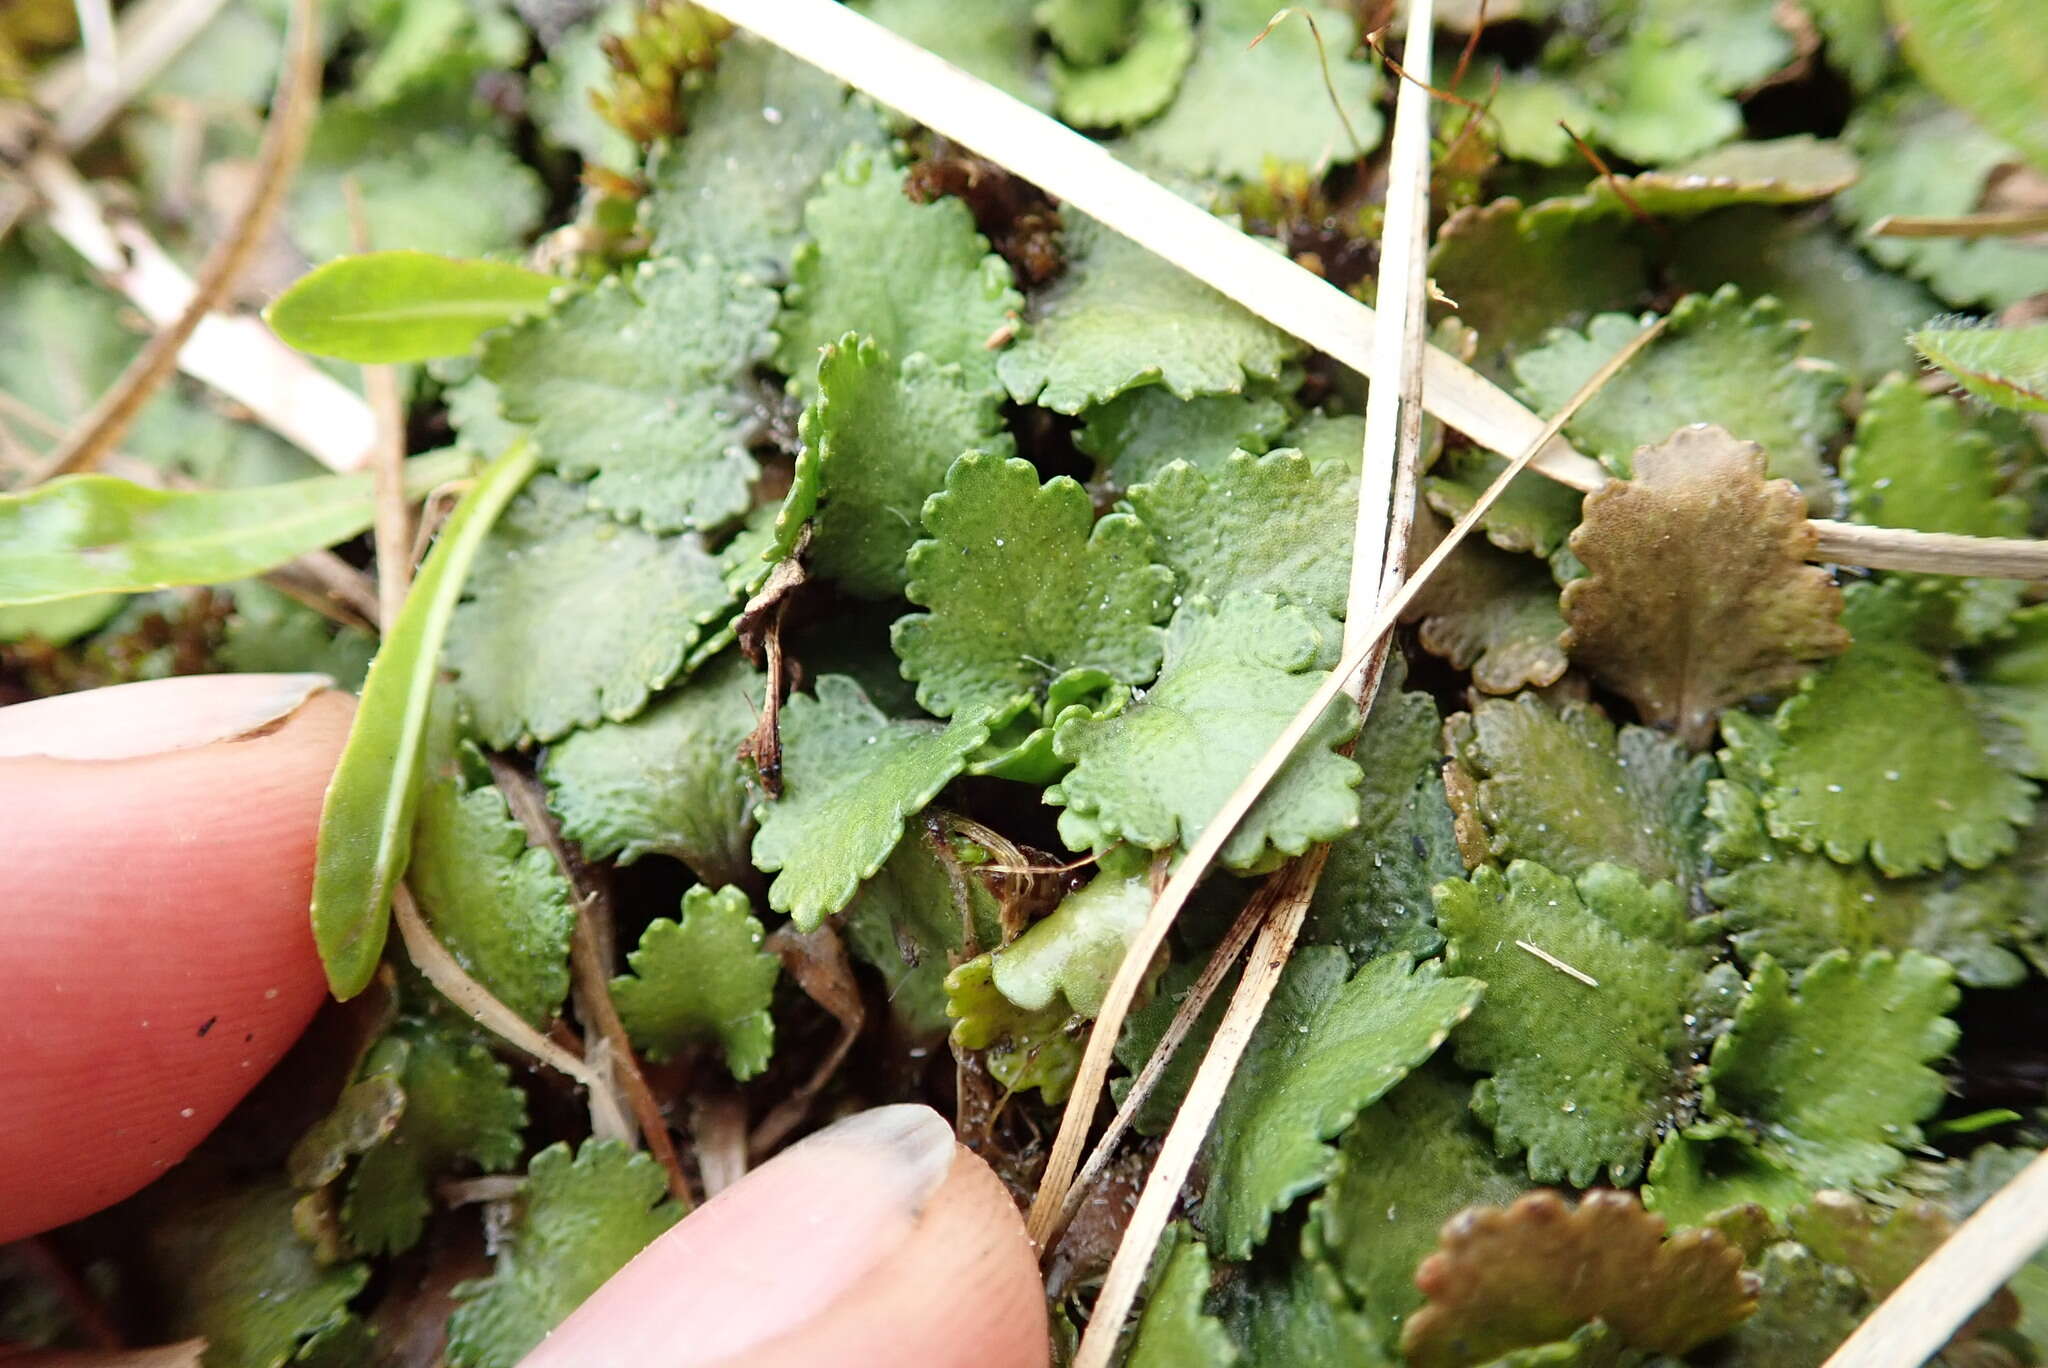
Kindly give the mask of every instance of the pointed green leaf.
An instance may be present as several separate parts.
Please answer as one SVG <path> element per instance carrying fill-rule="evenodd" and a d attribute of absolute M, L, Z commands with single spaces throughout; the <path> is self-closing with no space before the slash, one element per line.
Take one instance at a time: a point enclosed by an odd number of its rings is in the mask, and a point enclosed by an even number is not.
<path fill-rule="evenodd" d="M 562 280 L 507 263 L 452 258 L 414 251 L 388 251 L 336 259 L 298 279 L 264 310 L 264 319 L 286 344 L 311 354 L 362 363 L 405 363 L 466 354 L 489 331 L 544 308 Z"/>

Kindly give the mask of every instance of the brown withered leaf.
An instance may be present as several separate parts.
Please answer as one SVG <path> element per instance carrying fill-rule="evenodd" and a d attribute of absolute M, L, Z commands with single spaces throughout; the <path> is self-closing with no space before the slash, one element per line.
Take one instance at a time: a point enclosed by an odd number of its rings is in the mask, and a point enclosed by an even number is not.
<path fill-rule="evenodd" d="M 1403 620 L 1420 622 L 1419 639 L 1424 648 L 1460 669 L 1471 669 L 1475 686 L 1486 693 L 1505 694 L 1555 683 L 1567 669 L 1556 585 L 1539 560 L 1499 550 L 1474 537 L 1461 544 L 1413 600 Z M 1416 564 L 1441 540 L 1445 524 L 1426 509 L 1418 509 L 1409 557 Z"/>
<path fill-rule="evenodd" d="M 1596 1319 L 1637 1349 L 1676 1355 L 1727 1332 L 1756 1310 L 1758 1280 L 1743 1271 L 1743 1252 L 1716 1230 L 1695 1227 L 1666 1238 L 1665 1222 L 1644 1210 L 1633 1193 L 1592 1190 L 1574 1207 L 1555 1192 L 1538 1189 L 1503 1207 L 1471 1207 L 1444 1225 L 1437 1250 L 1421 1263 L 1415 1279 L 1427 1302 L 1406 1322 L 1401 1347 L 1412 1368 L 1462 1368 L 1488 1362 L 1518 1348 L 1563 1340 Z"/>
<path fill-rule="evenodd" d="M 1673 729 L 1697 750 L 1710 741 L 1719 709 L 1748 695 L 1781 691 L 1796 682 L 1815 662 L 1846 649 L 1850 637 L 1840 624 L 1843 596 L 1824 570 L 1806 563 L 1817 536 L 1806 519 L 1805 499 L 1790 481 L 1764 479 L 1765 453 L 1719 428 L 1699 424 L 1635 454 L 1633 479 L 1616 481 L 1588 496 L 1569 546 L 1590 572 L 1564 589 L 1565 647 L 1572 660 L 1636 704 L 1645 721 Z"/>

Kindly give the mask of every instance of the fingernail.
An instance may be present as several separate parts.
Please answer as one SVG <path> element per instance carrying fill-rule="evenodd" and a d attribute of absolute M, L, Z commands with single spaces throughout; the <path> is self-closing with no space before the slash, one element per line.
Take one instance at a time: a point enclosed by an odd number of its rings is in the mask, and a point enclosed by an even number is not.
<path fill-rule="evenodd" d="M 252 674 L 175 677 L 56 696 L 0 708 L 0 759 L 35 756 L 68 760 L 114 760 L 181 750 L 257 733 L 292 714 L 311 696 L 334 685 L 329 677 L 315 674 Z"/>
<path fill-rule="evenodd" d="M 562 1368 L 596 1362 L 683 1367 L 723 1363 L 798 1329 L 843 1295 L 904 1244 L 928 1201 L 944 1186 L 958 1152 L 951 1129 L 937 1113 L 921 1105 L 899 1104 L 859 1113 L 817 1132 L 747 1175 L 642 1251 L 524 1360 L 521 1368 Z"/>

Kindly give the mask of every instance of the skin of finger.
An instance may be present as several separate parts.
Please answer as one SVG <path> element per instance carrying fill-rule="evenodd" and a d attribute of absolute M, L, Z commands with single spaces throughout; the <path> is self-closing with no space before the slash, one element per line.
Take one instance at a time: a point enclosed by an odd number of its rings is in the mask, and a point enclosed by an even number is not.
<path fill-rule="evenodd" d="M 991 1368 L 1043 1368 L 1049 1354 L 1043 1295 L 1028 1241 L 1010 1195 L 981 1160 L 955 1143 L 938 1117 L 921 1108 L 939 1132 L 940 1146 L 908 1181 L 898 1157 L 837 1142 L 830 1131 L 785 1152 L 664 1235 L 610 1280 L 523 1362 L 520 1368 L 557 1368 L 599 1362 L 655 1368 L 832 1363 L 847 1368 L 905 1364 Z"/>
<path fill-rule="evenodd" d="M 0 870 L 7 893 L 0 903 L 0 1130 L 0 1243 L 76 1219 L 131 1194 L 185 1156 L 290 1047 L 325 996 L 325 983 L 307 916 L 318 821 L 326 784 L 345 740 L 354 705 L 346 695 L 325 690 L 308 696 L 283 718 L 240 737 L 157 754 L 91 761 L 19 756 L 0 761 Z"/>

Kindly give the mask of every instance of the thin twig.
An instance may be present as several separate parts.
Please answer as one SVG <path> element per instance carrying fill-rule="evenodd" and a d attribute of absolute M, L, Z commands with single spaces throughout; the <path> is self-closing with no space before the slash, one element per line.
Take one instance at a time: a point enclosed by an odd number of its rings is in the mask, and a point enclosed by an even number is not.
<path fill-rule="evenodd" d="M 402 881 L 395 886 L 392 901 L 394 919 L 410 958 L 433 986 L 480 1025 L 504 1041 L 584 1086 L 589 1097 L 594 1137 L 628 1141 L 635 1132 L 608 1085 L 585 1062 L 542 1035 L 466 972 L 428 927 L 408 887 Z"/>
<path fill-rule="evenodd" d="M 1370 379 L 1371 310 L 1333 285 L 1120 162 L 1106 148 L 938 58 L 834 0 L 700 0 L 708 8 L 982 156 L 1157 254 L 1283 330 Z M 1942 573 L 2048 579 L 2048 543 L 2013 542 L 1983 560 L 1966 558 L 1957 544 L 1983 540 L 1845 524 L 1815 522 L 1832 541 L 1824 560 L 1881 569 L 1919 569 Z M 1431 347 L 1425 360 L 1425 401 L 1428 411 L 1488 450 L 1510 457 L 1525 450 L 1546 424 L 1511 395 L 1444 351 Z M 1554 435 L 1534 469 L 1573 488 L 1589 491 L 1609 481 L 1607 471 Z"/>
<path fill-rule="evenodd" d="M 1867 235 L 1906 238 L 1969 238 L 2028 235 L 2048 232 L 2048 210 L 2024 210 L 2020 211 L 1991 212 L 1949 217 L 1928 217 L 1897 215 L 1884 216 L 1871 225 Z"/>
<path fill-rule="evenodd" d="M 529 841 L 548 850 L 571 888 L 575 914 L 571 943 L 572 986 L 579 1018 L 606 1042 L 623 1092 L 649 1150 L 666 1173 L 670 1193 L 686 1212 L 695 1202 L 657 1099 L 653 1096 L 611 996 L 610 983 L 613 958 L 611 907 L 605 890 L 591 878 L 589 869 L 570 851 L 550 813 L 538 778 L 499 753 L 486 756 L 493 778 L 512 815 L 525 830 Z"/>
<path fill-rule="evenodd" d="M 1894 1291 L 1826 1361 L 1824 1368 L 1915 1368 L 1940 1351 L 1954 1333 L 2048 1240 L 2048 1151 L 2036 1157 L 1968 1219 Z"/>
<path fill-rule="evenodd" d="M 302 158 L 318 104 L 320 75 L 319 14 L 316 0 L 294 0 L 288 53 L 258 161 L 255 186 L 240 216 L 208 254 L 195 280 L 193 294 L 175 320 L 152 337 L 107 393 L 79 423 L 45 468 L 43 479 L 91 469 L 115 448 L 147 401 L 178 366 L 179 353 L 218 300 L 222 299 L 267 235 Z"/>
<path fill-rule="evenodd" d="M 1651 229 L 1668 244 L 1673 240 L 1667 225 L 1644 209 L 1607 163 L 1589 143 L 1563 120 L 1557 120 L 1557 126 L 1566 134 L 1582 157 L 1594 168 L 1599 178 L 1616 197 L 1636 221 Z"/>

